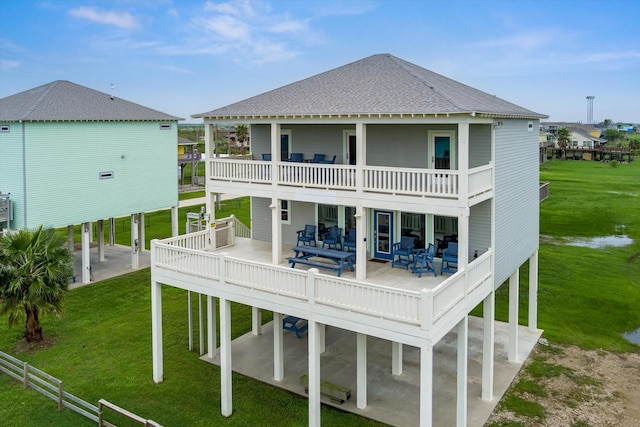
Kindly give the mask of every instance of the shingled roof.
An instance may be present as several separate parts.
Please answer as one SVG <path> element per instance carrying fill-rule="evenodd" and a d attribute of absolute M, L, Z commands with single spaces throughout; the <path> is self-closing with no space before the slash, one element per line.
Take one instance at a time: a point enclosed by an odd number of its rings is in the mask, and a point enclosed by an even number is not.
<path fill-rule="evenodd" d="M 130 102 L 68 81 L 59 80 L 0 99 L 0 121 L 149 121 L 166 120 L 173 121 L 182 119 L 177 117 Z"/>
<path fill-rule="evenodd" d="M 544 118 L 548 117 L 526 109 L 388 54 L 377 54 L 346 65 L 209 112 L 192 115 L 193 118 L 235 118 L 286 116 L 296 116 L 404 114 L 483 114 L 498 117 Z"/>

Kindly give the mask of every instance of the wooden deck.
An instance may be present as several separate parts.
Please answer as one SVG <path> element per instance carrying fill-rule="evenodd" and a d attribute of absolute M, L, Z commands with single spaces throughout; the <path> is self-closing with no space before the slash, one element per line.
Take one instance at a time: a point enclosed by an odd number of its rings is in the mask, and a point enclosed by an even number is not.
<path fill-rule="evenodd" d="M 376 262 L 367 260 L 365 282 L 403 290 L 418 291 L 425 289 L 432 289 L 452 275 L 448 274 L 439 275 L 440 261 L 436 258 L 436 268 L 439 276 L 434 277 L 432 273 L 423 273 L 422 278 L 418 278 L 416 274 L 399 267 L 392 268 L 391 262 Z M 232 257 L 243 258 L 253 261 L 271 263 L 271 243 L 243 238 L 235 238 L 235 245 L 214 251 L 222 252 Z M 286 258 L 294 255 L 293 249 L 294 245 L 283 244 L 280 266 L 291 267 Z M 349 279 L 355 279 L 355 273 L 347 269 L 343 269 L 342 278 Z M 309 266 L 297 265 L 295 270 L 308 270 Z M 319 273 L 335 276 L 335 274 L 322 269 Z"/>

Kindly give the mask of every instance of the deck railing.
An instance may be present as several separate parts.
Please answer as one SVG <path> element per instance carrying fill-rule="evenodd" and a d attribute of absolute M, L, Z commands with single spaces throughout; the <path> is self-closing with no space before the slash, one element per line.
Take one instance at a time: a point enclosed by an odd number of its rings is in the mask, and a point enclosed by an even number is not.
<path fill-rule="evenodd" d="M 457 197 L 458 193 L 458 172 L 454 170 L 420 169 L 399 168 L 387 167 L 372 167 L 368 166 L 364 168 L 364 190 L 373 192 L 399 194 L 405 194 L 423 196 L 434 196 Z"/>
<path fill-rule="evenodd" d="M 540 183 L 539 192 L 539 199 L 540 203 L 545 200 L 549 197 L 549 181 L 545 181 L 547 182 Z"/>
<path fill-rule="evenodd" d="M 151 269 L 160 268 L 214 280 L 219 283 L 235 285 L 307 301 L 313 304 L 323 305 L 417 325 L 430 328 L 452 308 L 490 277 L 491 250 L 471 262 L 466 270 L 456 273 L 432 290 L 425 289 L 420 292 L 404 290 L 351 279 L 346 279 L 310 271 L 300 270 L 239 258 L 227 256 L 217 253 L 183 247 L 163 241 L 153 241 L 152 250 L 155 254 L 155 262 Z"/>
<path fill-rule="evenodd" d="M 492 189 L 492 175 L 493 165 L 490 163 L 486 165 L 470 169 L 468 176 L 468 188 L 469 198 L 483 193 Z"/>
<path fill-rule="evenodd" d="M 279 163 L 278 168 L 279 172 L 278 176 L 280 185 L 292 185 L 304 187 L 313 187 L 330 189 L 355 190 L 356 183 L 355 176 L 356 171 L 355 166 L 343 165 L 308 163 Z"/>

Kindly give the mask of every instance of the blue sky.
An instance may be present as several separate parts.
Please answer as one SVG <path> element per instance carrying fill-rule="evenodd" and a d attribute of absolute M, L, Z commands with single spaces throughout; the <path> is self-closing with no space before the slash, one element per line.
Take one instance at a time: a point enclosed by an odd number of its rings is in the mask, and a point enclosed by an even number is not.
<path fill-rule="evenodd" d="M 378 53 L 388 53 L 550 117 L 550 121 L 587 121 L 587 95 L 595 95 L 593 117 L 596 122 L 609 118 L 615 121 L 640 122 L 640 0 L 565 1 L 525 0 L 446 1 L 426 0 L 302 0 L 274 1 L 125 0 L 47 1 L 3 0 L 0 28 L 0 98 L 56 80 L 67 80 L 107 93 L 113 92 L 118 97 L 197 122 L 189 116 L 214 109 Z"/>

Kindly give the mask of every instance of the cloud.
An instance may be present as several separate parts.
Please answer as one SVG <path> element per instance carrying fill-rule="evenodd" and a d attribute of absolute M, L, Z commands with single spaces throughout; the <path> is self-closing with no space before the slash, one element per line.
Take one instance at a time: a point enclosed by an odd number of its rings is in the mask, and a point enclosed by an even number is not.
<path fill-rule="evenodd" d="M 19 67 L 22 63 L 19 61 L 12 60 L 0 59 L 0 70 L 5 71 Z"/>
<path fill-rule="evenodd" d="M 130 29 L 139 27 L 139 24 L 135 17 L 127 12 L 121 12 L 107 11 L 91 7 L 77 7 L 79 8 L 70 9 L 68 13 L 76 18 L 85 19 L 97 23 L 109 25 L 114 25 L 118 27 Z"/>

